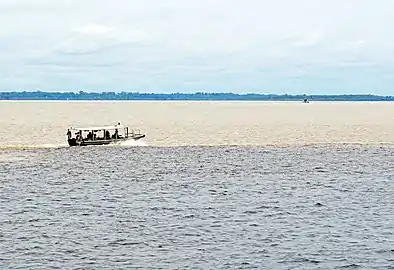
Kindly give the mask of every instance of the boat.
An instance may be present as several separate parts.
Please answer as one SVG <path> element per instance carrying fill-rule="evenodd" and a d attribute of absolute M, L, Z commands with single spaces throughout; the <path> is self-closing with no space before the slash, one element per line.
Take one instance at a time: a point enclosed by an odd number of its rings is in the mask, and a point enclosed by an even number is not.
<path fill-rule="evenodd" d="M 67 132 L 69 146 L 78 146 L 101 145 L 115 144 L 127 141 L 132 140 L 136 141 L 145 137 L 145 134 L 143 134 L 137 129 L 128 129 L 130 128 L 119 123 L 111 126 L 103 126 L 81 127 L 70 127 Z M 72 134 L 76 135 L 74 138 Z"/>

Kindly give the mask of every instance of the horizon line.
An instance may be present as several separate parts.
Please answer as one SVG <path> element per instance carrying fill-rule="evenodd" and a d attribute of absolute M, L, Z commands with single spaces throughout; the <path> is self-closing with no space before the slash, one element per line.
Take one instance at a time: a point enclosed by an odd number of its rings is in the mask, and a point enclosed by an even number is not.
<path fill-rule="evenodd" d="M 0 90 L 0 95 L 5 94 L 10 94 L 17 93 L 21 94 L 26 93 L 37 93 L 60 94 L 99 94 L 97 95 L 106 94 L 116 94 L 114 95 L 123 94 L 151 95 L 215 95 L 232 95 L 243 96 L 248 95 L 271 96 L 360 96 L 383 97 L 389 97 L 393 98 L 394 95 L 387 95 L 367 93 L 343 93 L 341 94 L 337 93 L 333 94 L 323 93 L 316 94 L 298 93 L 270 93 L 248 92 L 205 92 L 201 91 L 191 92 L 178 92 L 180 91 L 172 92 L 150 92 L 128 91 L 123 90 L 121 91 L 103 91 L 99 92 L 91 91 L 80 90 L 76 91 L 60 91 L 26 90 L 22 90 L 16 91 L 14 90 L 10 91 L 6 91 Z"/>

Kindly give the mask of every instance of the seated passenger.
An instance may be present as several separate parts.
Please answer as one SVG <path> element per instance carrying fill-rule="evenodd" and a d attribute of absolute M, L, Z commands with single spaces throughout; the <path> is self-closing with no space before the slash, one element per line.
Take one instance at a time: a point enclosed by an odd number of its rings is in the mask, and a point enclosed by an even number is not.
<path fill-rule="evenodd" d="M 115 132 L 112 137 L 114 139 L 118 139 L 119 137 L 118 133 L 118 129 L 115 129 Z"/>

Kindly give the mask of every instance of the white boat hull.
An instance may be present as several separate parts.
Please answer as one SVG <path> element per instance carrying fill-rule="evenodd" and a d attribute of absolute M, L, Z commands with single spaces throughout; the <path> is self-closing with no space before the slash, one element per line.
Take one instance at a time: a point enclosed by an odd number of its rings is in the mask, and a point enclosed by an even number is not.
<path fill-rule="evenodd" d="M 130 136 L 130 135 L 126 138 L 112 139 L 88 140 L 76 140 L 75 138 L 69 139 L 68 138 L 68 142 L 69 146 L 80 146 L 99 145 L 104 145 L 115 144 L 127 141 L 133 140 L 135 141 L 145 137 L 145 135 L 143 134 L 137 134 Z"/>

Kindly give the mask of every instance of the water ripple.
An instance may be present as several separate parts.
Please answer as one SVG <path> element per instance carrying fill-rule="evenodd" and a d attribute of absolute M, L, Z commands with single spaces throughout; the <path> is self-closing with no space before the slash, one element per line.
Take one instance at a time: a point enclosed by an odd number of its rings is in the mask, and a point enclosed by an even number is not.
<path fill-rule="evenodd" d="M 1 184 L 0 203 L 0 269 L 49 269 L 53 268 L 76 269 L 128 269 L 132 268 L 155 269 L 191 268 L 210 269 L 387 269 L 393 268 L 394 226 L 392 222 L 394 194 L 394 149 L 381 147 L 359 148 L 308 147 L 278 148 L 244 147 L 176 147 L 110 148 L 89 147 L 72 149 L 66 148 L 9 152 L 17 157 L 8 162 L 2 160 L 0 174 Z"/>

